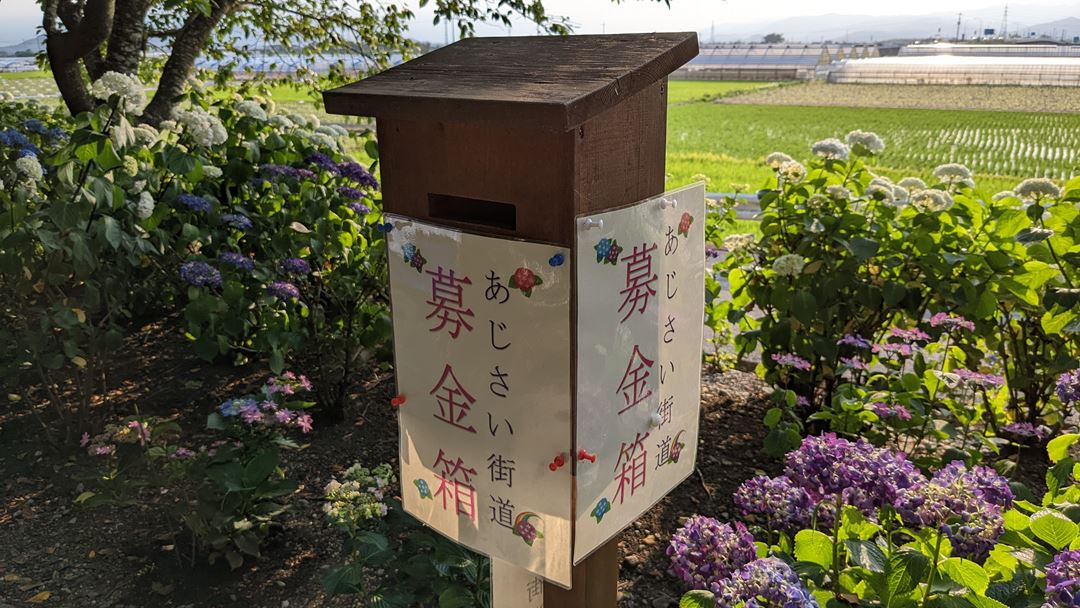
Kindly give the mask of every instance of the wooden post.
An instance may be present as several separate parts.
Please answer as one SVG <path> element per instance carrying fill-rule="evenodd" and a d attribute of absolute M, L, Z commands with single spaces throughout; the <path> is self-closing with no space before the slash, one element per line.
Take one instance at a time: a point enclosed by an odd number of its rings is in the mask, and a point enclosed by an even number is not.
<path fill-rule="evenodd" d="M 423 222 L 481 234 L 576 248 L 576 217 L 619 208 L 660 194 L 664 191 L 667 94 L 667 76 L 698 53 L 695 33 L 633 34 L 629 35 L 466 39 L 365 80 L 323 94 L 328 113 L 377 117 L 384 211 Z M 543 588 L 546 608 L 615 608 L 619 562 L 616 537 L 572 569 L 569 590 L 549 582 Z M 571 337 L 576 335 L 576 292 L 570 307 Z M 565 451 L 573 455 L 579 446 L 571 423 L 571 440 Z M 528 455 L 548 463 L 554 455 Z M 576 403 L 570 403 L 572 418 L 576 418 Z"/>

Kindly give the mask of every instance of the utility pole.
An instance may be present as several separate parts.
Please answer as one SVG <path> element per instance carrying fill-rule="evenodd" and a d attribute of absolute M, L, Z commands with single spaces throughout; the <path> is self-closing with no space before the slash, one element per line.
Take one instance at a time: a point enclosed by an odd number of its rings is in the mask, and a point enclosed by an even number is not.
<path fill-rule="evenodd" d="M 1001 35 L 1003 40 L 1007 40 L 1008 36 L 1008 8 L 1007 3 L 1004 8 L 1004 12 L 1003 17 L 1001 29 Z"/>
<path fill-rule="evenodd" d="M 956 34 L 954 40 L 956 41 L 960 41 L 961 34 L 962 16 L 962 12 L 958 13 L 958 18 L 956 28 Z"/>

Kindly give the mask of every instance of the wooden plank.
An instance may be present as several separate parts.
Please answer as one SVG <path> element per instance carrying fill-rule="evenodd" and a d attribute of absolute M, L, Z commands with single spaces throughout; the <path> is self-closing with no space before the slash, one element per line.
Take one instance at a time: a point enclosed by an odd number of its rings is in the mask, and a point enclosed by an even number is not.
<path fill-rule="evenodd" d="M 544 593 L 544 608 L 615 608 L 617 603 L 619 566 L 618 538 L 615 538 L 599 549 L 573 570 L 573 578 L 572 589 L 567 590 L 545 582 Z"/>
<path fill-rule="evenodd" d="M 599 36 L 474 38 L 463 40 L 359 82 L 323 93 L 328 113 L 362 115 L 384 118 L 444 121 L 481 121 L 526 124 L 539 129 L 569 131 L 663 78 L 697 54 L 698 44 L 695 32 Z"/>

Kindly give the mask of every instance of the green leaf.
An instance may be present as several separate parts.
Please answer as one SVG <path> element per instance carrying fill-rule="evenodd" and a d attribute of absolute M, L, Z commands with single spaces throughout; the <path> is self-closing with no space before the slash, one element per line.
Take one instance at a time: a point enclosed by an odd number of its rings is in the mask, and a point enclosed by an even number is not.
<path fill-rule="evenodd" d="M 279 460 L 279 455 L 277 451 L 272 449 L 257 453 L 247 464 L 244 468 L 243 477 L 244 483 L 249 486 L 256 486 L 267 478 L 277 467 Z"/>
<path fill-rule="evenodd" d="M 1048 509 L 1044 509 L 1031 516 L 1030 529 L 1039 539 L 1049 544 L 1057 550 L 1061 550 L 1077 537 L 1078 531 L 1078 526 L 1066 516 L 1056 511 Z"/>
<path fill-rule="evenodd" d="M 816 564 L 826 568 L 831 567 L 833 558 L 833 546 L 832 539 L 827 535 L 816 530 L 806 529 L 800 531 L 796 534 L 794 552 L 796 559 Z"/>
<path fill-rule="evenodd" d="M 716 601 L 713 593 L 706 590 L 694 590 L 686 593 L 680 600 L 678 608 L 714 608 Z"/>
<path fill-rule="evenodd" d="M 122 243 L 123 232 L 117 220 L 110 216 L 103 217 L 104 235 L 106 240 L 114 250 L 118 249 Z"/>
<path fill-rule="evenodd" d="M 1010 608 L 1005 604 L 1000 602 L 990 597 L 983 595 L 977 595 L 973 593 L 969 593 L 965 598 L 976 608 Z"/>
<path fill-rule="evenodd" d="M 439 594 L 439 608 L 470 608 L 474 606 L 474 599 L 471 593 L 463 585 L 454 585 L 449 587 Z"/>
<path fill-rule="evenodd" d="M 847 247 L 858 260 L 863 261 L 867 260 L 874 256 L 878 251 L 880 244 L 876 241 L 859 236 L 852 239 L 847 243 Z"/>
<path fill-rule="evenodd" d="M 780 422 L 782 414 L 782 409 L 775 407 L 768 409 L 764 418 L 764 424 L 769 428 L 773 428 Z"/>
<path fill-rule="evenodd" d="M 940 569 L 944 574 L 957 583 L 969 589 L 979 596 L 984 596 L 989 585 L 989 577 L 985 570 L 979 564 L 962 558 L 952 557 L 941 562 Z"/>
<path fill-rule="evenodd" d="M 855 564 L 872 572 L 881 573 L 886 571 L 888 564 L 888 559 L 880 547 L 871 541 L 855 540 L 845 540 L 844 544 L 848 552 L 849 559 Z"/>
<path fill-rule="evenodd" d="M 1080 434 L 1071 433 L 1058 436 L 1049 442 L 1046 449 L 1050 460 L 1055 463 L 1060 461 L 1067 457 L 1069 449 L 1080 438 Z"/>

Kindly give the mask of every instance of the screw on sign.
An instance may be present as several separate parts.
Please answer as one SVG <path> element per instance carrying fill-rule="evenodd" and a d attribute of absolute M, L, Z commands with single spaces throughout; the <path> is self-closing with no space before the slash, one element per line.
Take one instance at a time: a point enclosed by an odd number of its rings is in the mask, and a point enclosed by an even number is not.
<path fill-rule="evenodd" d="M 392 400 L 399 424 L 404 509 L 446 536 L 491 557 L 494 608 L 615 608 L 618 576 L 617 545 L 606 538 L 579 558 L 575 531 L 582 526 L 579 509 L 594 526 L 624 526 L 617 509 L 656 485 L 646 474 L 656 439 L 648 433 L 659 403 L 657 369 L 671 360 L 657 342 L 663 331 L 653 318 L 661 293 L 664 258 L 682 256 L 689 247 L 678 214 L 694 207 L 676 193 L 668 206 L 658 204 L 664 183 L 666 104 L 666 77 L 698 52 L 693 32 L 606 36 L 465 39 L 360 82 L 323 93 L 327 109 L 337 114 L 375 116 L 379 130 L 384 214 L 377 226 L 387 243 L 398 397 Z M 578 284 L 586 261 L 611 272 L 620 284 L 603 297 L 614 323 L 622 322 L 634 345 L 595 342 L 624 358 L 601 400 L 606 415 L 639 431 L 619 433 L 624 454 L 613 454 L 600 435 L 577 433 L 584 378 L 572 368 L 585 346 L 574 310 L 602 297 Z M 649 235 L 614 234 L 606 213 L 626 210 L 651 227 Z M 620 491 L 577 506 L 574 495 L 585 490 L 585 478 L 602 478 Z M 684 423 L 675 407 L 663 431 Z M 666 240 L 662 228 L 676 226 L 677 241 Z M 676 344 L 694 336 L 679 324 Z M 477 420 L 487 419 L 489 433 L 477 433 Z M 535 84 L 536 73 L 548 74 L 542 87 Z"/>

